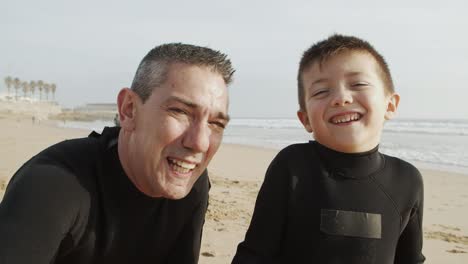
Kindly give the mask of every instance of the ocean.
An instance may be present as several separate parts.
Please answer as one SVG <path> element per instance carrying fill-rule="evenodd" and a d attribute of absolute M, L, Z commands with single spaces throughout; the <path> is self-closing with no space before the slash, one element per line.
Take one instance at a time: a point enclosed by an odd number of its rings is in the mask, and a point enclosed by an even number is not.
<path fill-rule="evenodd" d="M 409 161 L 419 167 L 468 174 L 468 120 L 447 120 L 397 119 L 388 121 L 385 125 L 379 150 L 383 153 Z M 283 119 L 277 118 L 273 119 L 251 118 L 233 118 L 225 131 L 223 142 L 268 148 L 281 149 L 290 144 L 306 142 L 313 138 L 303 128 L 299 121 L 295 119 Z M 113 125 L 111 121 L 77 122 L 68 121 L 60 126 L 83 129 L 101 131 L 103 127 Z"/>

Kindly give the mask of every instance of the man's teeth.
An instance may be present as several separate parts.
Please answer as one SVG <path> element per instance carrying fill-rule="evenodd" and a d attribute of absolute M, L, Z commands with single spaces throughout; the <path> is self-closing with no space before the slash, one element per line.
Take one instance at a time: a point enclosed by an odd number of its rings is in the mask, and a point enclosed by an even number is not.
<path fill-rule="evenodd" d="M 355 121 L 360 119 L 360 114 L 358 113 L 352 113 L 354 114 L 350 114 L 334 117 L 332 120 L 333 123 L 335 124 L 344 123 L 352 121 Z"/>
<path fill-rule="evenodd" d="M 184 161 L 172 159 L 168 159 L 170 164 L 171 168 L 177 172 L 182 173 L 187 173 L 189 172 L 196 167 L 196 164 L 188 163 L 184 162 Z"/>

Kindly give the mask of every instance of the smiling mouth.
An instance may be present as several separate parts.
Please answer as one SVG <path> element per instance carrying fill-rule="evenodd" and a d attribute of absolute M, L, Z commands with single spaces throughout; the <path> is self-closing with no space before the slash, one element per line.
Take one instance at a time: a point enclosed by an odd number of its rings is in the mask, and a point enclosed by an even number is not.
<path fill-rule="evenodd" d="M 184 161 L 172 158 L 167 158 L 169 165 L 174 171 L 179 173 L 186 174 L 192 171 L 197 165 L 193 163 L 189 163 Z"/>
<path fill-rule="evenodd" d="M 330 117 L 330 122 L 334 124 L 345 124 L 360 120 L 362 116 L 362 115 L 358 113 L 349 113 L 351 114 L 338 115 L 331 118 Z"/>

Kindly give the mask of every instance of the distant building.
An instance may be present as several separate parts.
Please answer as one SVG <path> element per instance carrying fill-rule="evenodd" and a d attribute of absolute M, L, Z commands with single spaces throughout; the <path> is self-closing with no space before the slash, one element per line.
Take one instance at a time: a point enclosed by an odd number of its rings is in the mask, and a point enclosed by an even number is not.
<path fill-rule="evenodd" d="M 27 98 L 16 100 L 11 100 L 11 98 L 4 97 L 0 99 L 0 113 L 9 113 L 26 115 L 33 116 L 38 120 L 48 119 L 47 118 L 52 115 L 56 115 L 62 112 L 61 108 L 58 104 L 54 102 L 44 101 L 32 101 Z"/>
<path fill-rule="evenodd" d="M 86 112 L 113 112 L 113 113 L 117 112 L 117 104 L 115 103 L 88 103 L 90 104 L 85 104 L 85 105 L 74 108 L 75 111 Z"/>

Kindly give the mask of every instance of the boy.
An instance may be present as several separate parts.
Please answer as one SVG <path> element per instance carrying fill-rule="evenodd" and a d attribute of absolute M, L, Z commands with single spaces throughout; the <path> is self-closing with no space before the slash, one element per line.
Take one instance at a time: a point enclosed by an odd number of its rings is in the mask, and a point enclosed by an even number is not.
<path fill-rule="evenodd" d="M 239 244 L 233 263 L 357 263 L 361 264 L 374 263 L 382 264 L 393 263 L 423 263 L 425 259 L 422 253 L 422 236 L 423 188 L 422 178 L 417 169 L 405 161 L 379 153 L 378 146 L 385 121 L 394 117 L 399 101 L 399 95 L 395 93 L 389 69 L 383 57 L 366 41 L 350 36 L 335 35 L 317 43 L 307 50 L 301 59 L 298 76 L 298 89 L 300 109 L 297 114 L 305 129 L 314 136 L 315 140 L 308 143 L 292 145 L 280 151 L 268 168 L 265 179 L 258 196 L 252 220 L 244 241 Z"/>

